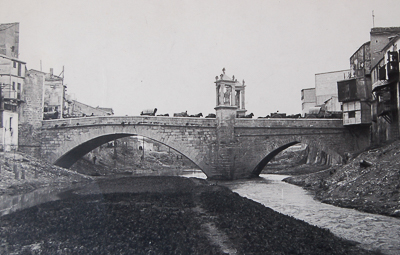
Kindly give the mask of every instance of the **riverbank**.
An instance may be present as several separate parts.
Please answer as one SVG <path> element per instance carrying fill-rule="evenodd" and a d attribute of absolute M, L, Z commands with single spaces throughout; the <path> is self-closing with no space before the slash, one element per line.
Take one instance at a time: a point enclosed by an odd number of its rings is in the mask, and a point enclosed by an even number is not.
<path fill-rule="evenodd" d="M 379 254 L 373 252 L 361 250 L 353 243 L 336 237 L 329 231 L 312 226 L 302 221 L 283 215 L 249 199 L 244 198 L 224 187 L 210 184 L 205 180 L 191 178 L 165 177 L 130 177 L 108 180 L 102 180 L 64 194 L 62 200 L 49 202 L 2 217 L 0 223 L 0 253 L 30 254 L 193 254 Z"/>
<path fill-rule="evenodd" d="M 0 152 L 0 195 L 14 195 L 27 193 L 37 189 L 51 186 L 52 187 L 61 189 L 70 186 L 74 183 L 88 183 L 94 180 L 91 177 L 63 168 L 55 166 L 25 154 L 17 152 Z"/>
<path fill-rule="evenodd" d="M 396 141 L 381 147 L 370 149 L 350 158 L 347 165 L 341 166 L 334 166 L 328 169 L 320 171 L 316 173 L 294 176 L 284 179 L 286 182 L 303 187 L 314 192 L 315 198 L 323 202 L 343 207 L 356 209 L 362 211 L 378 214 L 400 217 L 400 141 Z"/>

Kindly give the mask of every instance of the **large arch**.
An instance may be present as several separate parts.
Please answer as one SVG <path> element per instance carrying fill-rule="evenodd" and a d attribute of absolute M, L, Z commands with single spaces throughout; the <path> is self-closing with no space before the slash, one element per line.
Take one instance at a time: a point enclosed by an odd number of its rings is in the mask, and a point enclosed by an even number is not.
<path fill-rule="evenodd" d="M 110 135 L 106 135 L 94 138 L 75 147 L 70 150 L 55 161 L 54 165 L 56 165 L 65 168 L 69 168 L 81 158 L 89 152 L 103 144 L 107 143 L 116 139 L 133 136 L 138 136 L 133 134 L 114 134 Z M 192 161 L 189 157 L 178 150 L 161 142 L 148 137 L 145 138 L 157 142 L 166 146 L 181 154 L 186 157 L 200 168 L 196 163 Z"/>
<path fill-rule="evenodd" d="M 55 165 L 65 168 L 69 168 L 77 161 L 89 152 L 101 145 L 108 142 L 113 141 L 113 140 L 125 137 L 130 136 L 129 134 L 113 134 L 111 135 L 106 135 L 94 138 L 83 143 L 71 149 L 66 153 L 64 154 L 55 161 L 54 164 Z"/>
<path fill-rule="evenodd" d="M 115 125 L 92 125 L 90 126 L 76 125 L 72 127 L 51 127 L 46 130 L 46 137 L 44 137 L 42 144 L 42 155 L 52 163 L 67 168 L 71 166 L 80 158 L 95 148 L 107 142 L 120 138 L 131 136 L 142 136 L 158 142 L 165 145 L 182 154 L 196 165 L 208 176 L 212 170 L 212 165 L 209 164 L 211 155 L 209 152 L 215 137 L 215 128 L 211 126 L 201 127 L 187 125 L 183 126 L 151 125 L 136 125 L 119 124 Z"/>

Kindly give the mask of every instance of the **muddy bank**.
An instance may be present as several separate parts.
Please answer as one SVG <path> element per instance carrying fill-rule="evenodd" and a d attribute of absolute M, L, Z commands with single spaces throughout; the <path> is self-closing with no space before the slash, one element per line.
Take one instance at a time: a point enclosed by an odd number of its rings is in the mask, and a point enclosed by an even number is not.
<path fill-rule="evenodd" d="M 297 176 L 293 176 L 284 180 L 289 183 L 301 186 L 314 192 L 317 199 L 323 202 L 343 207 L 356 209 L 362 211 L 378 214 L 400 217 L 400 140 L 381 147 L 370 149 L 355 156 L 349 160 L 348 164 L 341 166 L 334 166 L 330 168 L 319 172 Z"/>
<path fill-rule="evenodd" d="M 14 195 L 27 193 L 37 189 L 47 187 L 64 188 L 70 186 L 75 183 L 88 183 L 92 181 L 92 178 L 82 174 L 63 168 L 52 165 L 49 163 L 19 152 L 0 152 L 0 195 Z"/>
<path fill-rule="evenodd" d="M 128 177 L 108 181 L 104 180 L 81 189 L 63 194 L 63 200 L 50 202 L 1 217 L 0 253 L 31 254 L 212 254 L 378 254 L 358 249 L 355 244 L 334 236 L 330 232 L 276 212 L 258 203 L 242 197 L 226 188 L 210 184 L 205 180 L 176 177 Z"/>

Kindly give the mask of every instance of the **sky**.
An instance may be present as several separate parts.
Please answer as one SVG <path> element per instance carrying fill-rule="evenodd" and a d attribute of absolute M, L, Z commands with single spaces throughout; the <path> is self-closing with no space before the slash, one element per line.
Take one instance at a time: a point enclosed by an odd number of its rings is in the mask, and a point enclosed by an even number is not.
<path fill-rule="evenodd" d="M 52 67 L 56 76 L 64 69 L 64 82 L 67 86 L 67 93 L 75 96 L 78 101 L 92 106 L 111 107 L 118 116 L 130 115 L 137 116 L 143 109 L 157 108 L 159 114 L 187 111 L 191 114 L 204 113 L 215 113 L 215 76 L 220 75 L 224 67 L 228 76 L 233 76 L 240 81 L 245 80 L 247 113 L 253 112 L 255 117 L 264 116 L 276 111 L 292 114 L 301 113 L 301 89 L 315 87 L 315 74 L 320 73 L 349 69 L 349 58 L 361 45 L 369 40 L 369 33 L 372 27 L 400 27 L 400 1 L 394 0 L 189 0 L 0 0 L 0 23 L 20 22 L 20 38 L 19 59 L 27 63 L 27 68 L 48 72 Z"/>

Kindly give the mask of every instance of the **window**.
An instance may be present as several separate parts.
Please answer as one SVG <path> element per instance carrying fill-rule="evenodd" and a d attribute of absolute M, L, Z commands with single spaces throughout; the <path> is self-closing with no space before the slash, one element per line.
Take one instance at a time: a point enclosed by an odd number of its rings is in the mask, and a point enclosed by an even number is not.
<path fill-rule="evenodd" d="M 12 90 L 15 90 L 15 82 L 13 82 L 12 85 Z"/>
<path fill-rule="evenodd" d="M 21 63 L 18 63 L 18 76 L 21 76 L 21 71 L 22 67 L 21 69 Z"/>
<path fill-rule="evenodd" d="M 17 66 L 15 61 L 13 61 L 13 68 L 16 68 Z"/>
<path fill-rule="evenodd" d="M 17 88 L 20 92 L 21 89 L 21 83 L 18 83 Z"/>
<path fill-rule="evenodd" d="M 9 127 L 11 131 L 12 128 L 12 117 L 10 117 Z"/>
<path fill-rule="evenodd" d="M 355 118 L 355 111 L 349 111 L 348 114 L 349 118 Z"/>

